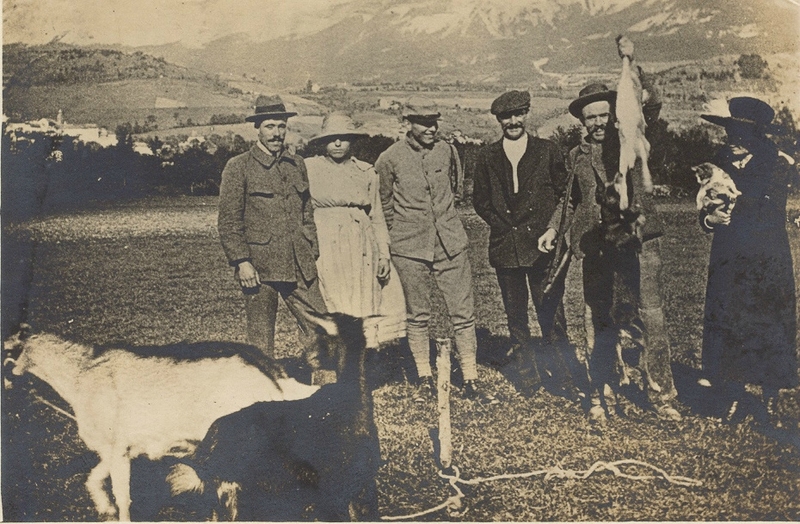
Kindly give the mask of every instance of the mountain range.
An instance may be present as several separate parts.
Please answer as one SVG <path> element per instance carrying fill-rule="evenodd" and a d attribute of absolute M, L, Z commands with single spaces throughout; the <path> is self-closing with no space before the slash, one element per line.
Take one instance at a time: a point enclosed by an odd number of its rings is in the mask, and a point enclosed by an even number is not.
<path fill-rule="evenodd" d="M 295 88 L 311 81 L 322 84 L 400 82 L 507 84 L 537 83 L 549 73 L 608 70 L 619 66 L 613 46 L 615 36 L 624 32 L 637 43 L 637 55 L 645 62 L 696 61 L 719 55 L 795 53 L 799 50 L 800 4 L 797 0 L 272 0 L 267 3 L 260 0 L 186 0 L 179 2 L 104 0 L 49 0 L 45 2 L 4 1 L 4 43 L 42 44 L 54 40 L 71 45 L 113 47 L 128 52 L 140 51 L 176 64 L 211 73 L 251 78 L 280 89 Z"/>
<path fill-rule="evenodd" d="M 723 54 L 798 52 L 799 5 L 790 0 L 338 0 L 324 11 L 324 23 L 295 24 L 293 33 L 269 39 L 269 21 L 261 35 L 231 33 L 197 46 L 179 42 L 135 48 L 178 64 L 215 73 L 250 76 L 277 88 L 302 86 L 310 80 L 320 83 L 430 82 L 434 83 L 524 84 L 545 77 L 548 73 L 607 70 L 618 66 L 613 38 L 624 32 L 637 43 L 637 54 L 643 61 L 664 62 L 699 60 Z M 265 20 L 269 20 L 269 10 L 262 7 Z"/>

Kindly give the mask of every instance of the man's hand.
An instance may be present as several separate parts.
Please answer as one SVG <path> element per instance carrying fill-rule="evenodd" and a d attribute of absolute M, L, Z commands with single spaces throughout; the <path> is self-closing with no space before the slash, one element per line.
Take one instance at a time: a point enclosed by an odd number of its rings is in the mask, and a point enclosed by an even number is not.
<path fill-rule="evenodd" d="M 716 199 L 710 201 L 708 206 L 709 210 L 712 206 L 716 206 L 714 208 L 704 219 L 707 224 L 720 225 L 730 225 L 731 216 L 730 212 L 724 210 L 725 205 L 723 199 Z"/>
<path fill-rule="evenodd" d="M 557 235 L 557 231 L 553 228 L 549 228 L 543 235 L 539 237 L 538 242 L 538 250 L 544 253 L 547 253 L 553 250 L 555 246 L 554 243 L 556 239 Z"/>
<path fill-rule="evenodd" d="M 633 60 L 634 46 L 633 42 L 625 36 L 620 35 L 617 40 L 618 53 L 621 59 L 627 56 L 630 60 Z"/>
<path fill-rule="evenodd" d="M 244 261 L 239 263 L 238 268 L 238 276 L 240 285 L 244 288 L 253 288 L 259 286 L 261 283 L 258 273 L 250 261 Z"/>
<path fill-rule="evenodd" d="M 385 258 L 381 258 L 378 260 L 377 273 L 377 277 L 379 281 L 384 281 L 388 279 L 390 274 L 390 268 L 389 259 Z"/>

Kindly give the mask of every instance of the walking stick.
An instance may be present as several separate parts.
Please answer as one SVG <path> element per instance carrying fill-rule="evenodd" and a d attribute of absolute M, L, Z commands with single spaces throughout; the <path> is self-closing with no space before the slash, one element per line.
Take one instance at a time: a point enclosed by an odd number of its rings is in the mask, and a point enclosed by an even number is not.
<path fill-rule="evenodd" d="M 567 208 L 571 197 L 575 177 L 574 172 L 571 170 L 568 176 L 568 180 L 562 210 L 554 256 L 553 260 L 549 266 L 544 290 L 544 294 L 548 294 L 552 289 L 555 283 L 566 269 L 569 263 L 571 252 L 569 245 L 565 247 L 566 243 L 566 233 L 569 229 L 566 225 Z"/>

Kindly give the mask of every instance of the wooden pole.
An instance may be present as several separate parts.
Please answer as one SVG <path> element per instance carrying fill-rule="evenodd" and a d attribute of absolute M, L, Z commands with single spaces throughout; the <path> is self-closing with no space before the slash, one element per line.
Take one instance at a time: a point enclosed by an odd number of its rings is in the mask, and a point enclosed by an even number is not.
<path fill-rule="evenodd" d="M 437 353 L 436 365 L 438 374 L 437 380 L 439 421 L 439 430 L 440 462 L 442 470 L 449 470 L 451 466 L 452 461 L 451 423 L 450 416 L 450 400 L 449 396 L 451 387 L 450 381 L 451 369 L 451 349 L 452 343 L 450 338 L 444 339 L 436 339 Z"/>

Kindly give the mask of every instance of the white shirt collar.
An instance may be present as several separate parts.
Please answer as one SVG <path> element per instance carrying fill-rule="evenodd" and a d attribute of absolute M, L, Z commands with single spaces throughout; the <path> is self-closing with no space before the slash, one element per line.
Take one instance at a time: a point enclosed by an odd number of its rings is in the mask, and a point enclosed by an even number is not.
<path fill-rule="evenodd" d="M 528 135 L 526 131 L 518 140 L 510 140 L 504 137 L 503 140 L 503 149 L 512 167 L 513 192 L 516 194 L 519 190 L 518 172 L 517 170 L 519 162 L 527 149 L 528 141 Z"/>
<path fill-rule="evenodd" d="M 503 140 L 503 148 L 507 156 L 513 155 L 521 157 L 527 149 L 528 139 L 528 135 L 526 131 L 519 139 L 515 140 L 510 140 L 504 137 Z"/>

